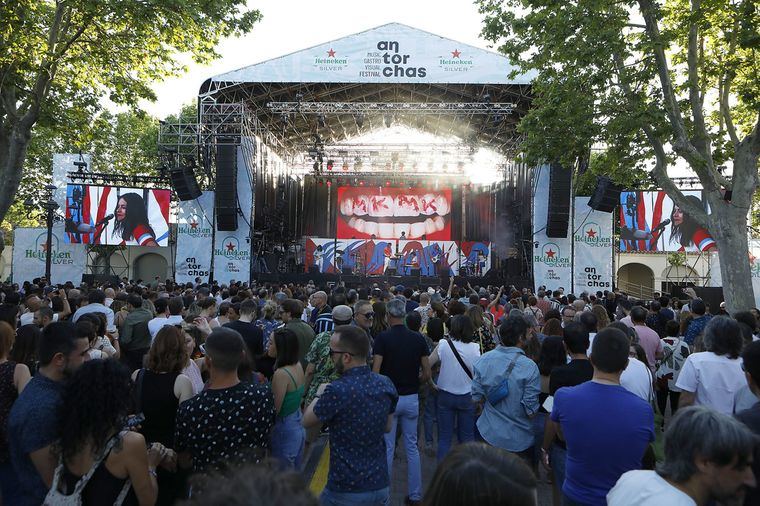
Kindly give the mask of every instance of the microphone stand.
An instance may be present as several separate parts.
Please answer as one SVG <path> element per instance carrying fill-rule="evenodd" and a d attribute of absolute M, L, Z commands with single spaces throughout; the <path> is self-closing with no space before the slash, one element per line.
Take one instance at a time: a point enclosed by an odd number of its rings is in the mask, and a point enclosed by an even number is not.
<path fill-rule="evenodd" d="M 93 245 L 98 244 L 98 241 L 104 230 L 112 218 L 108 218 L 103 220 L 98 231 L 96 233 L 93 239 Z"/>

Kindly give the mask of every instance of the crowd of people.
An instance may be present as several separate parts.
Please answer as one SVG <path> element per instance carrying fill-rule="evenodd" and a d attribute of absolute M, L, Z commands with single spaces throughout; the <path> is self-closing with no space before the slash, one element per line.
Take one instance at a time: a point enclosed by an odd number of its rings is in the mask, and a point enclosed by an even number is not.
<path fill-rule="evenodd" d="M 134 282 L 97 286 L 50 285 L 40 278 L 20 285 L 0 285 L 0 490 L 3 505 L 197 504 L 390 505 L 392 469 L 401 452 L 406 460 L 405 504 L 448 505 L 535 505 L 540 481 L 551 484 L 553 505 L 661 505 L 760 504 L 756 483 L 760 427 L 760 314 L 755 310 L 728 315 L 723 307 L 711 308 L 692 291 L 684 302 L 655 294 L 652 300 L 639 300 L 617 291 L 565 295 L 563 289 L 461 286 L 410 287 L 375 284 L 357 287 L 282 284 Z M 317 499 L 303 475 L 304 461 L 321 437 L 328 439 L 329 462 L 327 482 Z M 423 485 L 421 454 L 437 458 L 438 465 L 426 489 Z"/>

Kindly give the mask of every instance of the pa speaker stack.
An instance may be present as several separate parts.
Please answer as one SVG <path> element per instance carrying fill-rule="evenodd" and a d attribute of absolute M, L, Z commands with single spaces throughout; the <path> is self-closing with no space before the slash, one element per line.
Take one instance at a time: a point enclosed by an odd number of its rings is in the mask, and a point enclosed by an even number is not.
<path fill-rule="evenodd" d="M 554 238 L 567 238 L 570 213 L 570 202 L 572 171 L 557 164 L 552 164 L 550 171 L 549 194 L 546 233 L 547 237 Z"/>
<path fill-rule="evenodd" d="M 217 230 L 222 231 L 235 231 L 238 227 L 237 184 L 237 166 L 236 145 L 218 145 L 216 155 L 216 176 L 215 209 L 216 214 Z"/>
<path fill-rule="evenodd" d="M 620 194 L 623 188 L 619 185 L 615 184 L 612 180 L 604 176 L 598 176 L 597 180 L 597 184 L 593 193 L 588 203 L 589 207 L 595 210 L 605 212 L 612 212 L 619 203 Z"/>
<path fill-rule="evenodd" d="M 171 182 L 179 200 L 182 201 L 192 200 L 198 198 L 202 193 L 199 187 L 194 171 L 192 167 L 183 165 L 179 167 L 173 168 L 169 171 Z"/>

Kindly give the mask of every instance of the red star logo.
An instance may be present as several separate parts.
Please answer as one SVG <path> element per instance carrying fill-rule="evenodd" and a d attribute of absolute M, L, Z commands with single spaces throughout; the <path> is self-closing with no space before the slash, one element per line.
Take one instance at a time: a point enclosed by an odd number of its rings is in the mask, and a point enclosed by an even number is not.
<path fill-rule="evenodd" d="M 198 223 L 194 221 L 190 223 L 191 229 L 195 230 L 198 226 Z"/>
<path fill-rule="evenodd" d="M 457 48 L 456 50 L 452 52 L 452 57 L 455 58 L 460 58 L 461 51 L 460 53 Z"/>
<path fill-rule="evenodd" d="M 550 249 L 546 251 L 546 254 L 547 258 L 554 258 L 555 252 L 552 250 Z"/>
<path fill-rule="evenodd" d="M 596 232 L 591 228 L 585 233 L 587 234 L 589 238 L 595 238 L 597 232 Z"/>
<path fill-rule="evenodd" d="M 328 56 L 332 58 L 333 56 L 334 58 L 336 53 L 332 48 L 328 51 L 327 52 Z"/>
<path fill-rule="evenodd" d="M 235 247 L 233 243 L 232 244 L 231 242 L 227 244 L 226 247 L 228 251 L 234 251 Z"/>

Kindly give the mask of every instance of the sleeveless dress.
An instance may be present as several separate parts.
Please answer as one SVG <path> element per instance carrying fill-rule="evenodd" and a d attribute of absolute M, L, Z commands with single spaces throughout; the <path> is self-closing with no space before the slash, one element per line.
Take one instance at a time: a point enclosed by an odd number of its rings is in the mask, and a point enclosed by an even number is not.
<path fill-rule="evenodd" d="M 9 413 L 18 395 L 13 379 L 17 362 L 9 361 L 0 364 L 0 463 L 4 463 L 9 461 L 9 446 L 7 430 Z"/>
<path fill-rule="evenodd" d="M 179 405 L 179 400 L 174 394 L 174 385 L 179 373 L 157 373 L 147 369 L 143 369 L 142 392 L 142 411 L 145 416 L 145 420 L 142 424 L 141 431 L 147 443 L 159 442 L 168 448 L 174 448 L 174 436 L 177 410 Z M 157 469 L 159 490 L 157 505 L 170 505 L 183 495 L 184 485 L 184 475 L 180 472 L 175 473 L 169 472 L 160 467 Z"/>

